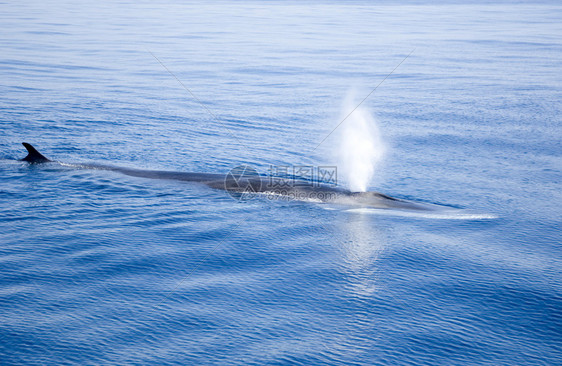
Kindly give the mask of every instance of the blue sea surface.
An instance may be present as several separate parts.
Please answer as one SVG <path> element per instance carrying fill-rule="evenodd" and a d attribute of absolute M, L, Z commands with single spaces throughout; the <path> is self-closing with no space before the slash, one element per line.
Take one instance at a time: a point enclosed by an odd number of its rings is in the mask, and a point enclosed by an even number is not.
<path fill-rule="evenodd" d="M 321 365 L 562 365 L 562 106 L 562 6 L 557 3 L 438 4 L 315 1 L 311 2 L 159 2 L 126 0 L 113 2 L 29 1 L 0 3 L 0 365 L 132 364 Z M 369 188 L 394 197 L 455 207 L 467 214 L 435 215 L 270 199 L 235 200 L 226 192 L 191 183 L 126 176 L 117 172 L 17 161 L 26 155 L 21 142 L 30 142 L 49 158 L 68 163 L 95 163 L 142 169 L 221 173 L 245 163 L 265 174 L 271 166 L 332 166 L 340 129 L 315 148 L 341 122 L 342 102 L 352 89 L 360 101 L 384 80 L 362 105 L 376 118 L 388 150 Z"/>

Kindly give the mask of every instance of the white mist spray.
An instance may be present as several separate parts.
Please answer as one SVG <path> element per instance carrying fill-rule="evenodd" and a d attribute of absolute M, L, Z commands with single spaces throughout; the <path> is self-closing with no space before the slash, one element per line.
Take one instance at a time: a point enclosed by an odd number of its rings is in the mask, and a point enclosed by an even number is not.
<path fill-rule="evenodd" d="M 352 192 L 365 192 L 372 180 L 377 168 L 381 162 L 386 150 L 385 144 L 382 139 L 378 125 L 367 109 L 362 106 L 357 107 L 358 102 L 354 102 L 354 94 L 350 92 L 347 96 L 344 103 L 342 113 L 342 120 L 346 116 L 356 107 L 355 111 L 341 124 L 339 133 L 340 139 L 339 149 L 337 158 L 338 162 L 338 175 L 344 179 Z"/>

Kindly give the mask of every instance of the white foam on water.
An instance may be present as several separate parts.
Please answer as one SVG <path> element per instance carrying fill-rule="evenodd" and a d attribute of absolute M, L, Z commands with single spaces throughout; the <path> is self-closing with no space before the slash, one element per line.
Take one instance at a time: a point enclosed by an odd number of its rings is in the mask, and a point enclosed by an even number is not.
<path fill-rule="evenodd" d="M 435 211 L 413 211 L 393 209 L 356 208 L 343 210 L 346 212 L 377 215 L 394 216 L 411 217 L 433 219 L 458 220 L 480 220 L 497 219 L 499 216 L 492 214 L 473 212 L 469 210 L 459 209 L 447 209 Z"/>

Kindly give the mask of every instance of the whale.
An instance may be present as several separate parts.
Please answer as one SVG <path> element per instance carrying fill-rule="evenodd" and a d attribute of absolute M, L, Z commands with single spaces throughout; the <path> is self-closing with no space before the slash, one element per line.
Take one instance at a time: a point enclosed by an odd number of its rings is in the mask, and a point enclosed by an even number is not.
<path fill-rule="evenodd" d="M 258 196 L 265 196 L 269 199 L 307 201 L 383 209 L 426 211 L 435 210 L 434 205 L 392 197 L 382 193 L 372 191 L 362 192 L 354 192 L 339 186 L 315 182 L 306 179 L 294 178 L 262 176 L 254 168 L 244 165 L 231 169 L 227 174 L 211 173 L 181 172 L 174 171 L 138 169 L 101 164 L 80 164 L 66 163 L 48 159 L 29 143 L 23 142 L 22 145 L 26 148 L 28 155 L 19 161 L 24 161 L 30 164 L 59 164 L 66 167 L 73 167 L 79 169 L 89 169 L 111 171 L 130 176 L 143 178 L 181 181 L 204 185 L 214 189 L 226 191 L 233 197 L 240 200 Z M 275 181 L 275 184 L 263 184 L 268 181 Z"/>

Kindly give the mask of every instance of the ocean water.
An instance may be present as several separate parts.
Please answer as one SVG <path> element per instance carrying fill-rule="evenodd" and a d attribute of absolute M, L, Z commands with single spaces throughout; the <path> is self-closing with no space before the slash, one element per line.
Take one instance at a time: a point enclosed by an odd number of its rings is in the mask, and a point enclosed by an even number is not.
<path fill-rule="evenodd" d="M 104 1 L 92 3 L 23 1 L 0 3 L 0 365 L 128 364 L 330 365 L 552 365 L 562 363 L 561 125 L 562 75 L 562 7 L 555 2 L 439 5 L 320 1 L 211 3 Z M 69 163 L 94 163 L 146 169 L 223 173 L 240 164 L 249 164 L 265 174 L 271 166 L 332 166 L 342 136 L 338 128 L 317 148 L 340 121 L 346 99 L 352 90 L 359 101 L 385 80 L 361 106 L 377 124 L 387 151 L 367 187 L 391 196 L 455 207 L 455 213 L 435 215 L 257 198 L 240 202 L 222 191 L 187 183 L 131 177 L 108 171 L 79 169 L 55 164 L 30 165 L 16 160 L 26 156 L 21 141 L 32 143 L 47 157 Z"/>

